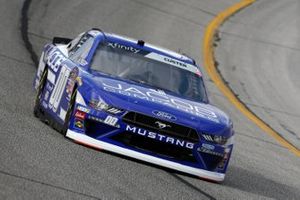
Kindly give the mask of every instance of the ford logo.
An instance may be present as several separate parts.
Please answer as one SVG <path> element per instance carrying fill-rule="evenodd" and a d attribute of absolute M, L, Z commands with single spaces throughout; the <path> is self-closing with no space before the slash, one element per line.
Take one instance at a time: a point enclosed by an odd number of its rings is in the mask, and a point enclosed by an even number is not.
<path fill-rule="evenodd" d="M 151 112 L 153 113 L 153 114 L 160 118 L 162 118 L 174 121 L 178 119 L 175 117 L 175 116 L 165 112 L 155 110 Z"/>

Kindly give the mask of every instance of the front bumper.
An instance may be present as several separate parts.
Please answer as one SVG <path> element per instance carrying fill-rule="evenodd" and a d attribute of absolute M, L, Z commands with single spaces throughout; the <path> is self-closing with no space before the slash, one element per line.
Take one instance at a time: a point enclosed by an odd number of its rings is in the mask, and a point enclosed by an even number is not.
<path fill-rule="evenodd" d="M 69 129 L 67 132 L 66 136 L 71 139 L 72 139 L 77 142 L 90 146 L 94 148 L 101 149 L 116 153 L 137 159 L 169 168 L 180 171 L 186 173 L 201 177 L 202 178 L 210 180 L 217 182 L 221 182 L 225 179 L 225 174 L 223 173 L 214 172 L 201 169 L 192 167 L 164 159 L 149 155 L 125 148 L 109 143 L 95 139 L 84 134 Z"/>
<path fill-rule="evenodd" d="M 146 126 L 138 126 L 141 124 L 136 124 L 132 125 L 130 121 L 126 121 L 124 117 L 128 111 L 123 111 L 117 114 L 114 114 L 103 111 L 95 110 L 90 107 L 88 108 L 77 104 L 66 136 L 78 142 L 95 148 L 102 149 L 148 162 L 183 172 L 194 175 L 217 182 L 220 182 L 224 180 L 225 175 L 231 154 L 233 146 L 232 144 L 224 146 L 210 144 L 199 138 L 198 142 L 185 141 L 182 138 L 177 140 L 175 135 L 169 137 L 163 133 L 148 131 Z M 147 118 L 146 123 L 152 124 Z"/>

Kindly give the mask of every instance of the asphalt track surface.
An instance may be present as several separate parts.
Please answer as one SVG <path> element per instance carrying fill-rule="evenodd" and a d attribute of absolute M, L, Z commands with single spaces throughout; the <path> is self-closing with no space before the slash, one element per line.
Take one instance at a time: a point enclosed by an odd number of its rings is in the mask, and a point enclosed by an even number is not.
<path fill-rule="evenodd" d="M 263 132 L 231 105 L 216 88 L 206 75 L 206 82 L 212 102 L 230 115 L 234 122 L 236 133 L 235 148 L 225 181 L 221 184 L 210 183 L 196 178 L 115 155 L 96 151 L 74 143 L 66 139 L 46 125 L 38 120 L 32 115 L 34 94 L 32 83 L 36 67 L 34 61 L 41 51 L 43 44 L 50 41 L 53 36 L 64 36 L 71 37 L 92 27 L 100 27 L 106 31 L 118 33 L 145 40 L 174 50 L 184 52 L 196 58 L 198 63 L 202 64 L 201 51 L 202 41 L 205 25 L 218 13 L 237 1 L 231 0 L 155 0 L 151 1 L 135 0 L 118 0 L 102 1 L 80 0 L 64 1 L 54 0 L 10 1 L 1 0 L 0 7 L 0 58 L 0 125 L 0 199 L 300 199 L 300 158 L 281 146 L 273 139 Z M 221 29 L 221 40 L 218 44 L 216 55 L 220 64 L 219 68 L 222 74 L 236 94 L 258 115 L 299 148 L 299 123 L 300 109 L 298 105 L 300 84 L 299 77 L 299 25 L 300 2 L 296 0 L 261 0 L 229 19 Z"/>

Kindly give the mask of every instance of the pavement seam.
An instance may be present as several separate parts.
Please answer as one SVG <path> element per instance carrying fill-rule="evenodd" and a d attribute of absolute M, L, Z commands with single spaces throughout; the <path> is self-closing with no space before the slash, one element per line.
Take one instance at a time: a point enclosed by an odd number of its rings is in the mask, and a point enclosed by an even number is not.
<path fill-rule="evenodd" d="M 69 189 L 62 187 L 47 183 L 29 178 L 22 176 L 18 175 L 3 171 L 0 170 L 0 174 L 1 174 L 12 177 L 19 179 L 20 179 L 34 183 L 50 187 L 61 190 L 76 194 L 82 196 L 88 197 L 93 199 L 97 199 L 97 200 L 101 198 L 99 198 L 94 196 L 79 192 L 71 190 L 72 189 Z"/>
<path fill-rule="evenodd" d="M 193 184 L 182 178 L 178 175 L 176 174 L 170 173 L 168 173 L 172 176 L 180 182 L 181 182 L 190 188 L 191 188 L 196 191 L 207 197 L 208 199 L 212 200 L 216 200 L 216 198 L 212 196 L 208 193 L 207 193 L 193 185 Z"/>
<path fill-rule="evenodd" d="M 226 35 L 228 38 L 226 39 L 223 38 L 222 40 L 227 40 L 230 38 L 229 37 L 234 38 L 242 39 L 254 42 L 259 44 L 272 46 L 278 48 L 282 48 L 290 50 L 299 51 L 300 51 L 300 48 L 293 47 L 286 45 L 278 43 L 277 43 L 270 41 L 266 41 L 262 39 L 257 39 L 252 37 L 246 37 L 238 34 L 222 31 L 221 31 L 218 33 Z"/>
<path fill-rule="evenodd" d="M 28 62 L 18 59 L 15 58 L 4 54 L 0 54 L 0 57 L 2 57 L 6 59 L 14 61 L 20 63 L 28 65 L 35 65 L 32 63 Z"/>
<path fill-rule="evenodd" d="M 51 40 L 49 41 L 53 40 L 51 38 L 44 35 L 38 34 L 33 32 L 27 31 L 28 35 L 29 35 L 45 40 Z"/>
<path fill-rule="evenodd" d="M 172 11 L 164 10 L 156 6 L 150 5 L 150 4 L 146 2 L 148 1 L 138 0 L 128 0 L 137 4 L 139 4 L 144 6 L 148 6 L 147 7 L 152 9 L 156 11 L 164 14 L 169 16 L 179 18 L 179 19 L 190 23 L 198 26 L 203 27 L 201 28 L 205 27 L 205 25 L 200 23 L 198 23 L 200 22 L 192 19 L 190 19 L 186 17 L 180 17 L 175 13 L 170 12 Z"/>

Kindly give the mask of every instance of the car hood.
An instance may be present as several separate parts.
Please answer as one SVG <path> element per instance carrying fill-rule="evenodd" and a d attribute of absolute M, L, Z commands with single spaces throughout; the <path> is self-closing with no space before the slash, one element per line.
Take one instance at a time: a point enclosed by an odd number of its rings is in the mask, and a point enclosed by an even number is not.
<path fill-rule="evenodd" d="M 147 86 L 130 81 L 123 80 L 103 75 L 103 76 L 87 74 L 82 76 L 83 82 L 81 92 L 86 102 L 88 102 L 96 96 L 102 99 L 108 104 L 125 110 L 137 112 L 164 120 L 190 127 L 196 129 L 198 132 L 210 134 L 227 136 L 227 137 L 231 136 L 232 132 L 231 128 L 232 124 L 228 116 L 224 112 L 209 104 L 201 103 L 185 99 Z M 169 117 L 157 116 L 161 112 L 166 113 Z"/>

